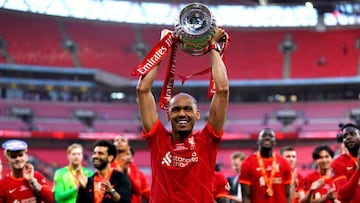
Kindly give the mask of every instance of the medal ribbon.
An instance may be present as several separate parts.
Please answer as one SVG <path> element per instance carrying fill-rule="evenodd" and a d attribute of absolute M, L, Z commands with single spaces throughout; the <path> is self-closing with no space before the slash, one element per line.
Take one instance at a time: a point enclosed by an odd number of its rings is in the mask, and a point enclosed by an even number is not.
<path fill-rule="evenodd" d="M 94 202 L 97 203 L 101 203 L 103 199 L 104 193 L 105 193 L 103 189 L 102 190 L 101 186 L 102 188 L 101 183 L 105 181 L 109 181 L 113 171 L 112 167 L 111 169 L 107 171 L 106 175 L 103 177 L 97 172 L 96 176 L 95 174 L 94 177 L 94 183 L 93 187 L 94 195 Z"/>
<path fill-rule="evenodd" d="M 265 183 L 268 189 L 272 190 L 273 182 L 276 170 L 276 157 L 274 153 L 273 152 L 272 159 L 272 167 L 270 177 L 268 177 L 264 164 L 263 160 L 260 154 L 260 152 L 257 152 L 256 156 L 262 173 L 262 175 L 264 178 Z"/>
<path fill-rule="evenodd" d="M 67 166 L 69 167 L 69 172 L 71 173 L 73 180 L 73 184 L 74 182 L 75 187 L 77 187 L 79 182 L 77 179 L 77 176 L 79 172 L 81 175 L 81 167 L 79 170 L 73 171 L 73 169 L 71 165 Z"/>
<path fill-rule="evenodd" d="M 170 99 L 172 98 L 174 86 L 175 76 L 175 68 L 177 45 L 176 43 L 173 43 L 167 69 L 166 73 L 165 78 L 160 96 L 159 103 L 160 108 L 166 110 L 168 109 Z"/>

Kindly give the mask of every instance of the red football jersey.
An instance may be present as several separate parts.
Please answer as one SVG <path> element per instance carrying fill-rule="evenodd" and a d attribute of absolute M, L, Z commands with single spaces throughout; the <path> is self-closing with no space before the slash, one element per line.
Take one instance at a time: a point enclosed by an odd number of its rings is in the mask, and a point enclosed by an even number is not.
<path fill-rule="evenodd" d="M 294 196 L 292 198 L 293 203 L 298 203 L 299 201 L 298 193 L 300 192 L 304 192 L 304 187 L 303 176 L 297 172 L 297 183 Z M 293 184 L 295 184 L 294 182 Z"/>
<path fill-rule="evenodd" d="M 324 178 L 324 184 L 319 188 L 313 192 L 313 196 L 310 198 L 314 199 L 318 199 L 327 194 L 330 189 L 335 189 L 335 185 L 334 185 L 332 177 L 328 178 Z M 315 171 L 308 174 L 307 175 L 304 179 L 304 188 L 306 192 L 309 191 L 310 188 L 312 183 L 322 178 L 323 178 L 319 172 L 317 171 Z M 334 201 L 330 200 L 326 200 L 325 203 L 331 203 Z"/>
<path fill-rule="evenodd" d="M 243 161 L 241 169 L 241 174 L 239 178 L 239 184 L 245 184 L 251 186 L 251 203 L 273 203 L 286 202 L 285 185 L 291 183 L 291 174 L 292 176 L 291 168 L 287 160 L 277 154 L 275 155 L 276 157 L 275 175 L 274 176 L 272 190 L 273 188 L 273 195 L 271 196 L 267 195 L 266 190 L 266 184 L 260 168 L 258 160 L 256 154 L 251 155 Z M 263 158 L 264 167 L 268 177 L 270 177 L 272 169 L 272 164 L 273 158 Z"/>
<path fill-rule="evenodd" d="M 142 182 L 142 178 L 138 168 L 137 168 L 135 164 L 130 164 L 129 167 L 128 177 L 129 177 L 131 184 L 132 190 L 131 199 L 131 203 L 141 203 L 142 201 L 142 189 L 143 191 Z"/>
<path fill-rule="evenodd" d="M 39 203 L 43 202 L 46 203 L 54 203 L 53 196 L 51 189 L 47 186 L 46 179 L 41 173 L 35 171 L 34 176 L 42 187 L 40 191 L 36 193 L 32 190 L 28 182 L 23 178 L 14 178 L 9 174 L 0 180 L 0 203 L 12 203 L 16 202 Z"/>
<path fill-rule="evenodd" d="M 149 201 L 150 193 L 150 186 L 147 178 L 144 173 L 140 170 L 139 169 L 139 173 L 141 182 L 141 186 L 142 190 L 141 193 L 141 197 L 147 200 L 148 201 Z"/>
<path fill-rule="evenodd" d="M 214 198 L 212 188 L 213 174 L 216 162 L 216 156 L 217 152 L 223 132 L 216 134 L 208 123 L 203 130 L 189 136 L 185 139 L 180 141 L 176 140 L 172 140 L 171 132 L 168 132 L 162 123 L 158 120 L 153 127 L 148 133 L 143 135 L 146 139 L 151 152 L 152 184 L 151 189 L 150 202 L 157 203 L 209 203 L 214 203 Z"/>
<path fill-rule="evenodd" d="M 338 199 L 344 203 L 360 203 L 360 172 L 357 168 L 357 162 L 356 158 L 352 158 L 350 154 L 342 154 L 332 162 L 332 166 L 334 177 L 334 182 L 336 186 L 338 193 Z"/>
<path fill-rule="evenodd" d="M 223 173 L 218 171 L 214 171 L 213 184 L 214 196 L 216 200 L 216 198 L 225 197 L 229 197 L 229 194 L 230 186 L 227 179 Z"/>

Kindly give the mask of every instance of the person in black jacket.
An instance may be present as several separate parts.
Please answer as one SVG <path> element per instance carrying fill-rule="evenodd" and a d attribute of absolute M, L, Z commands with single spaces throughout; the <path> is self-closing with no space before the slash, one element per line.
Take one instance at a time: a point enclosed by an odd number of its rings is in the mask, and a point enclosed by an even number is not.
<path fill-rule="evenodd" d="M 106 140 L 99 140 L 94 144 L 92 157 L 93 165 L 97 170 L 94 175 L 88 178 L 84 176 L 79 173 L 77 177 L 80 186 L 78 192 L 77 203 L 113 203 L 117 202 L 122 203 L 131 203 L 131 185 L 127 175 L 120 172 L 116 170 L 113 170 L 110 163 L 113 161 L 117 153 L 115 145 L 111 142 Z"/>

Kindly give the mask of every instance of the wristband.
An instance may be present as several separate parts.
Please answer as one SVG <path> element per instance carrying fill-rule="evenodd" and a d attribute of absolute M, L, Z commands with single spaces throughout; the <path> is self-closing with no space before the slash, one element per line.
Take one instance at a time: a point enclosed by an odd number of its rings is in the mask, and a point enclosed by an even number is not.
<path fill-rule="evenodd" d="M 221 50 L 218 43 L 214 43 L 216 44 L 210 44 L 208 48 L 209 51 L 213 50 L 213 49 L 220 53 L 221 51 Z"/>
<path fill-rule="evenodd" d="M 29 183 L 30 186 L 33 191 L 38 192 L 40 191 L 42 187 L 38 182 L 36 178 L 35 177 L 32 181 L 32 182 Z"/>
<path fill-rule="evenodd" d="M 113 187 L 113 190 L 112 188 L 110 192 L 113 197 L 114 195 L 116 192 L 116 191 Z"/>

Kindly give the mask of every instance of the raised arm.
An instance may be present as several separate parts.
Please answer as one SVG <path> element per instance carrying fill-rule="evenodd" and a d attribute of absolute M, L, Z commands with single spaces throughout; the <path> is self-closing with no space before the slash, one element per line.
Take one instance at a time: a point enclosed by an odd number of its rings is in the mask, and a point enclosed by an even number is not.
<path fill-rule="evenodd" d="M 212 74 L 215 85 L 215 89 L 216 91 L 212 99 L 210 107 L 208 121 L 214 130 L 218 133 L 223 129 L 226 118 L 229 96 L 229 83 L 226 68 L 221 57 L 219 52 L 213 49 L 210 52 L 212 68 Z M 217 28 L 216 32 L 214 36 L 210 41 L 211 45 L 216 43 L 225 36 L 225 31 L 221 28 Z"/>
<path fill-rule="evenodd" d="M 137 91 L 137 100 L 139 108 L 140 114 L 140 119 L 142 123 L 143 130 L 146 132 L 150 132 L 149 131 L 154 124 L 158 117 L 156 106 L 155 99 L 151 91 L 152 86 L 158 71 L 158 65 L 156 65 L 156 67 L 140 78 L 136 89 Z"/>
<path fill-rule="evenodd" d="M 143 131 L 148 132 L 152 127 L 155 123 L 158 118 L 158 114 L 156 108 L 156 104 L 154 96 L 151 91 L 153 83 L 156 77 L 158 70 L 159 63 L 153 69 L 139 79 L 136 90 L 137 90 L 137 98 L 140 114 L 140 118 L 142 123 Z M 172 31 L 168 30 L 163 30 L 161 33 L 161 39 L 168 33 Z"/>

